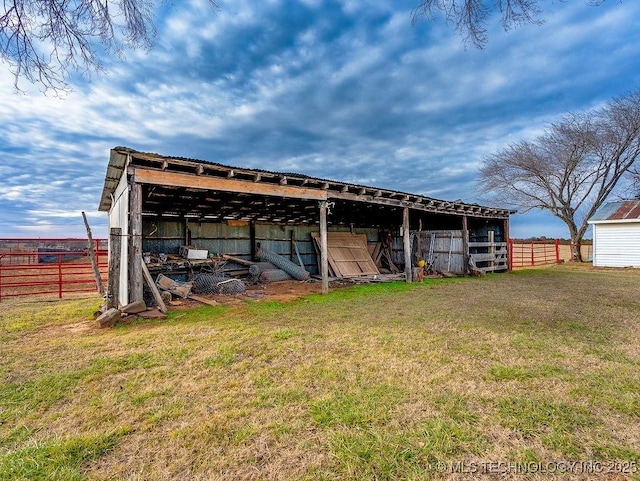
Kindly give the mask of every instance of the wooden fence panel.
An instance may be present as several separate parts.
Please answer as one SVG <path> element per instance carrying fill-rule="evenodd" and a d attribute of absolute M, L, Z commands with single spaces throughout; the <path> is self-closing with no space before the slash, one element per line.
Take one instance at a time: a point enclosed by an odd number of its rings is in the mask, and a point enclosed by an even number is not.
<path fill-rule="evenodd" d="M 424 260 L 428 265 L 432 265 L 434 270 L 439 272 L 448 271 L 460 275 L 464 274 L 465 269 L 464 265 L 463 234 L 462 230 L 432 230 L 419 232 L 418 241 L 417 254 L 419 258 Z"/>

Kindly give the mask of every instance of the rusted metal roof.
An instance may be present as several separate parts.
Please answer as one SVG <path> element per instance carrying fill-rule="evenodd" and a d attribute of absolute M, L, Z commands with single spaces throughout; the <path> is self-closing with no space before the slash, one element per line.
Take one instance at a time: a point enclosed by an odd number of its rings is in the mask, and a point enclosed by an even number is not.
<path fill-rule="evenodd" d="M 627 200 L 623 201 L 613 202 L 603 204 L 589 220 L 589 223 L 616 222 L 640 222 L 640 200 Z"/>
<path fill-rule="evenodd" d="M 112 202 L 111 195 L 115 190 L 122 175 L 127 172 L 134 177 L 136 182 L 146 182 L 150 187 L 145 197 L 143 209 L 148 212 L 165 213 L 187 216 L 211 217 L 296 222 L 314 221 L 317 214 L 316 201 L 320 198 L 344 204 L 354 216 L 367 216 L 366 210 L 375 206 L 404 207 L 429 213 L 499 219 L 508 219 L 513 210 L 483 206 L 456 201 L 445 201 L 419 195 L 306 176 L 302 174 L 275 172 L 265 170 L 240 168 L 207 161 L 140 152 L 124 147 L 117 147 L 112 149 L 99 208 L 100 211 L 109 211 Z"/>

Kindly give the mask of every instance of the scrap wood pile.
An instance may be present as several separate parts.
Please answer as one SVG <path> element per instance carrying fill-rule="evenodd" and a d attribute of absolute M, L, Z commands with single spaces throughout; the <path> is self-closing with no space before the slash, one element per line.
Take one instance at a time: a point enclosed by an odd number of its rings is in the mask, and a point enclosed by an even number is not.
<path fill-rule="evenodd" d="M 107 309 L 104 305 L 99 312 L 96 321 L 100 328 L 112 327 L 117 323 L 121 323 L 126 324 L 139 317 L 155 319 L 159 318 L 163 319 L 167 317 L 166 312 L 162 312 L 158 307 L 148 307 L 144 301 L 137 301 L 118 308 L 113 308 Z"/>
<path fill-rule="evenodd" d="M 263 283 L 294 279 L 304 281 L 309 280 L 310 274 L 304 267 L 303 261 L 298 265 L 279 255 L 261 247 L 256 254 L 260 261 L 255 262 L 228 255 L 209 256 L 208 252 L 182 248 L 180 256 L 169 256 L 162 254 L 144 254 L 142 261 L 142 269 L 145 283 L 142 300 L 123 306 L 108 308 L 106 304 L 96 314 L 99 327 L 111 327 L 120 321 L 126 323 L 138 317 L 157 318 L 166 318 L 167 304 L 172 304 L 174 299 L 190 299 L 210 305 L 217 305 L 216 301 L 199 294 L 215 294 L 232 295 L 246 293 L 251 296 L 247 290 L 245 281 L 236 277 L 242 275 L 248 276 L 246 282 L 255 283 Z M 190 276 L 190 281 L 181 281 L 169 276 Z M 154 280 L 149 269 L 160 272 Z"/>
<path fill-rule="evenodd" d="M 200 271 L 212 272 L 232 276 L 244 276 L 248 275 L 248 270 L 246 266 L 238 264 L 234 262 L 230 262 L 222 256 L 210 254 L 205 250 L 199 250 L 187 248 L 184 246 L 180 248 L 181 254 L 152 253 L 148 252 L 144 253 L 144 260 L 150 272 L 157 273 L 157 272 L 164 273 L 171 272 L 189 274 Z"/>

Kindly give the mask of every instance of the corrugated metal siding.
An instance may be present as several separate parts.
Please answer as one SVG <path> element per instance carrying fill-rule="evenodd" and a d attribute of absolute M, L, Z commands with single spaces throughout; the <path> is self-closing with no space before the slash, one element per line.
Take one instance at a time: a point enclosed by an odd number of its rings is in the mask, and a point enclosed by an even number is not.
<path fill-rule="evenodd" d="M 594 244 L 593 265 L 597 267 L 640 267 L 640 224 L 636 223 L 619 223 L 617 224 L 598 224 L 594 225 Z"/>
<path fill-rule="evenodd" d="M 149 218 L 143 217 L 143 252 L 147 252 L 171 254 L 178 254 L 180 246 L 184 245 L 184 223 L 179 220 L 159 220 L 155 218 Z"/>
<path fill-rule="evenodd" d="M 120 270 L 119 302 L 125 306 L 128 302 L 128 242 L 129 192 L 127 180 L 127 176 L 123 175 L 114 193 L 114 201 L 111 205 L 108 216 L 110 228 L 121 228 L 121 247 Z"/>
<path fill-rule="evenodd" d="M 247 225 L 230 225 L 226 223 L 189 221 L 185 223 L 183 220 L 167 218 L 143 217 L 143 252 L 178 254 L 180 246 L 185 245 L 185 226 L 190 231 L 191 244 L 194 248 L 205 249 L 211 253 L 231 255 L 249 260 L 251 256 L 251 227 Z M 301 258 L 307 270 L 314 274 L 318 273 L 316 252 L 311 237 L 311 232 L 319 232 L 319 226 L 298 226 L 259 223 L 255 224 L 255 241 L 265 248 L 288 258 L 297 264 L 298 260 L 292 245 L 292 232 Z M 366 235 L 369 243 L 373 244 L 378 241 L 378 228 L 370 229 L 355 229 L 355 233 Z M 349 227 L 330 227 L 329 231 L 350 232 Z"/>
<path fill-rule="evenodd" d="M 590 223 L 596 223 L 604 221 L 619 220 L 636 220 L 640 218 L 640 200 L 630 200 L 626 201 L 612 202 L 602 205 L 589 220 Z"/>
<path fill-rule="evenodd" d="M 188 227 L 191 233 L 191 245 L 196 248 L 201 249 L 207 249 L 210 253 L 217 254 L 225 254 L 249 259 L 251 251 L 250 229 L 249 225 L 235 226 L 231 226 L 224 223 L 195 223 L 189 222 Z"/>
<path fill-rule="evenodd" d="M 285 226 L 269 224 L 256 224 L 256 242 L 258 242 L 266 249 L 279 254 L 289 259 L 298 265 L 298 260 L 294 249 L 292 254 L 291 241 L 291 233 L 293 230 L 297 248 L 305 268 L 314 274 L 318 272 L 316 261 L 315 249 L 311 240 L 311 232 L 318 232 L 318 227 L 314 226 Z"/>

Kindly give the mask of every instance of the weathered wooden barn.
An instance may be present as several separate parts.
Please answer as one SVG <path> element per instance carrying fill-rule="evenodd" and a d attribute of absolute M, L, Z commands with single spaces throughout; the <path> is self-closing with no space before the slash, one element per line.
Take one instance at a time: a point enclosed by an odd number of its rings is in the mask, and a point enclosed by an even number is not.
<path fill-rule="evenodd" d="M 111 149 L 99 210 L 108 212 L 110 232 L 110 271 L 120 273 L 110 295 L 121 304 L 141 299 L 143 287 L 143 258 L 146 253 L 176 254 L 183 245 L 205 250 L 212 254 L 225 254 L 248 260 L 254 259 L 259 244 L 284 256 L 297 256 L 311 273 L 319 275 L 326 293 L 328 282 L 327 236 L 334 232 L 351 232 L 365 235 L 369 244 L 388 243 L 393 259 L 405 271 L 407 280 L 411 282 L 411 268 L 419 258 L 427 259 L 435 269 L 465 274 L 470 258 L 474 265 L 485 271 L 508 270 L 507 246 L 510 210 L 435 199 L 419 195 L 296 174 L 234 167 L 206 161 L 139 152 L 125 147 Z M 320 239 L 314 243 L 312 234 Z"/>
<path fill-rule="evenodd" d="M 593 227 L 593 267 L 640 267 L 640 200 L 626 200 L 628 201 L 612 202 L 602 205 L 588 221 Z"/>

